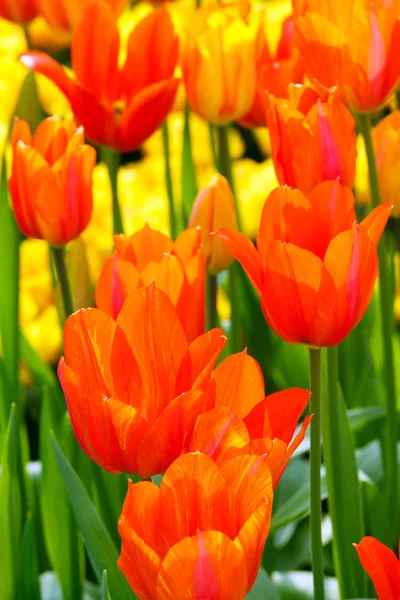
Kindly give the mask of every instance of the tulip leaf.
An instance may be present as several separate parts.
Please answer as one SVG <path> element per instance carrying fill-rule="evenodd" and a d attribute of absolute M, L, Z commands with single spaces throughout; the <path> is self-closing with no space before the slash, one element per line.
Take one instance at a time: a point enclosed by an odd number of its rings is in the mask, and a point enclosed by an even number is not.
<path fill-rule="evenodd" d="M 126 600 L 136 598 L 120 570 L 117 568 L 118 552 L 110 536 L 82 482 L 64 454 L 53 436 L 52 442 L 57 461 L 62 475 L 79 528 L 82 534 L 91 563 L 99 582 L 101 582 L 103 571 L 107 569 L 110 590 L 113 600 Z"/>
<path fill-rule="evenodd" d="M 40 600 L 39 575 L 37 556 L 37 552 L 34 522 L 32 513 L 28 513 L 26 519 L 22 536 L 21 545 L 21 572 L 23 576 L 21 577 L 22 597 L 31 600 Z"/>
<path fill-rule="evenodd" d="M 190 126 L 190 110 L 188 105 L 186 102 L 184 112 L 183 146 L 182 157 L 181 180 L 181 196 L 183 220 L 184 227 L 186 228 L 190 217 L 194 201 L 197 194 L 197 188 L 196 173 L 192 153 Z"/>
<path fill-rule="evenodd" d="M 281 600 L 315 600 L 314 595 L 313 576 L 311 571 L 284 571 L 282 572 L 273 572 L 271 578 L 276 587 L 279 591 Z M 336 578 L 330 577 L 325 577 L 324 581 L 325 593 L 325 600 L 336 600 L 340 597 L 338 585 Z"/>
<path fill-rule="evenodd" d="M 103 572 L 101 586 L 101 600 L 111 600 L 110 593 L 109 594 L 108 583 L 107 572 L 105 569 Z"/>
<path fill-rule="evenodd" d="M 62 397 L 60 385 L 53 371 L 50 367 L 39 355 L 31 345 L 25 336 L 20 331 L 20 345 L 21 357 L 24 361 L 38 389 L 48 388 L 51 390 L 52 398 L 52 403 L 56 402 L 59 407 L 65 409 L 65 403 Z"/>
<path fill-rule="evenodd" d="M 246 597 L 246 600 L 265 600 L 266 597 L 269 600 L 281 600 L 280 594 L 271 580 L 269 576 L 263 567 L 260 567 L 257 578 L 252 588 Z"/>
<path fill-rule="evenodd" d="M 5 600 L 13 600 L 20 597 L 20 592 L 18 588 L 20 565 L 20 554 L 19 547 L 21 531 L 21 510 L 22 505 L 21 494 L 21 484 L 19 476 L 19 448 L 17 412 L 16 405 L 12 404 L 9 422 L 3 442 L 2 465 L 0 480 L 0 546 L 1 550 L 0 571 L 0 599 Z"/>
<path fill-rule="evenodd" d="M 42 408 L 40 426 L 40 454 L 42 465 L 40 504 L 45 542 L 50 561 L 58 577 L 63 593 L 64 600 L 73 600 L 81 596 L 83 577 L 83 547 L 76 524 L 74 520 L 66 489 L 55 458 L 51 441 L 51 430 L 56 431 L 59 439 L 70 454 L 76 443 L 70 427 L 65 422 L 65 411 L 60 411 L 54 397 L 49 388 L 45 388 L 42 397 Z M 57 497 L 57 502 L 53 501 Z"/>

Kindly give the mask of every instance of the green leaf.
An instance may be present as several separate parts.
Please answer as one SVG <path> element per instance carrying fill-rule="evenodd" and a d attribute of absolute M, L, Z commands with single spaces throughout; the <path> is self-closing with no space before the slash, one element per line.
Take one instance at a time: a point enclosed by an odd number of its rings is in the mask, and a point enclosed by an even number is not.
<path fill-rule="evenodd" d="M 184 114 L 185 120 L 184 122 L 183 137 L 182 166 L 181 173 L 181 196 L 183 219 L 184 226 L 186 228 L 190 217 L 194 201 L 198 191 L 196 177 L 196 173 L 192 153 L 190 127 L 190 110 L 188 104 L 185 104 Z"/>
<path fill-rule="evenodd" d="M 76 443 L 70 427 L 66 426 L 64 419 L 65 411 L 60 411 L 54 397 L 48 388 L 43 391 L 40 427 L 40 454 L 42 465 L 40 504 L 45 542 L 50 561 L 59 579 L 65 600 L 74 600 L 81 596 L 84 573 L 82 568 L 83 550 L 82 544 L 72 512 L 68 497 L 53 450 L 50 431 L 54 429 L 70 455 Z"/>
<path fill-rule="evenodd" d="M 52 437 L 52 443 L 61 474 L 63 478 L 78 525 L 84 539 L 88 554 L 97 578 L 101 581 L 103 571 L 107 569 L 110 589 L 113 600 L 125 600 L 136 598 L 120 570 L 117 568 L 118 552 L 82 482 L 60 448 L 54 437 Z"/>
<path fill-rule="evenodd" d="M 60 387 L 57 379 L 53 371 L 45 361 L 40 357 L 24 335 L 20 331 L 20 345 L 21 357 L 24 361 L 29 371 L 33 378 L 38 389 L 41 390 L 45 387 L 51 388 L 53 394 L 57 391 L 57 396 L 61 399 Z M 55 397 L 53 401 L 58 400 L 59 399 Z"/>
<path fill-rule="evenodd" d="M 28 71 L 24 81 L 15 111 L 14 116 L 27 121 L 32 131 L 34 131 L 45 117 L 45 114 L 39 102 L 34 71 Z"/>
<path fill-rule="evenodd" d="M 23 531 L 21 543 L 21 575 L 22 598 L 26 598 L 30 600 L 40 600 L 39 575 L 35 531 L 34 523 L 32 513 L 28 513 Z"/>
<path fill-rule="evenodd" d="M 381 446 L 377 440 L 374 440 L 362 448 L 357 451 L 356 456 L 357 454 L 358 468 L 365 473 L 378 485 L 384 478 L 384 470 Z"/>
<path fill-rule="evenodd" d="M 281 600 L 280 594 L 264 569 L 260 567 L 257 578 L 252 588 L 245 598 L 248 600 L 265 600 L 266 598 L 269 600 Z"/>
<path fill-rule="evenodd" d="M 385 504 L 384 496 L 378 486 L 364 473 L 359 471 L 359 477 L 363 500 L 367 528 L 371 535 L 377 539 L 387 539 L 389 533 L 389 529 L 391 525 L 386 513 L 382 509 Z M 355 541 L 359 543 L 360 539 Z"/>
<path fill-rule="evenodd" d="M 272 575 L 272 580 L 280 594 L 281 600 L 318 600 L 314 598 L 313 577 L 311 571 L 289 571 L 285 572 L 274 572 Z M 340 598 L 338 584 L 336 579 L 332 577 L 325 577 L 324 581 L 325 593 L 325 600 L 337 600 Z"/>
<path fill-rule="evenodd" d="M 111 600 L 110 593 L 109 594 L 108 583 L 107 572 L 105 569 L 103 572 L 101 586 L 101 600 Z"/>
<path fill-rule="evenodd" d="M 19 447 L 17 409 L 14 403 L 11 407 L 11 412 L 8 426 L 4 440 L 4 446 L 2 460 L 2 467 L 0 479 L 0 546 L 1 550 L 0 571 L 0 599 L 5 600 L 14 600 L 19 597 L 18 587 L 20 564 L 20 553 L 19 548 L 22 516 L 21 511 L 21 483 L 19 477 Z"/>

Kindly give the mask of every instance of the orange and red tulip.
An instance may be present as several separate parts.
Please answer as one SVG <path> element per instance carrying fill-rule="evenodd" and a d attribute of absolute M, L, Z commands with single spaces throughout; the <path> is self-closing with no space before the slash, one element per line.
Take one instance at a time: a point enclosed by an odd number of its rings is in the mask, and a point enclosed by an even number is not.
<path fill-rule="evenodd" d="M 272 155 L 277 176 L 279 182 L 298 189 L 307 194 L 319 183 L 326 180 L 333 180 L 339 178 L 342 184 L 352 187 L 355 179 L 357 151 L 356 147 L 355 122 L 350 112 L 341 101 L 338 94 L 334 91 L 323 90 L 317 91 L 311 87 L 291 85 L 289 89 L 289 98 L 276 98 L 271 94 L 266 95 L 267 122 L 270 134 Z"/>
<path fill-rule="evenodd" d="M 359 545 L 354 544 L 363 567 L 373 581 L 379 600 L 398 600 L 400 597 L 400 562 L 393 551 L 373 537 L 364 537 L 361 541 Z"/>
<path fill-rule="evenodd" d="M 265 105 L 265 97 L 266 91 L 280 98 L 287 98 L 290 83 L 301 84 L 304 78 L 304 70 L 299 52 L 293 43 L 293 19 L 290 17 L 284 21 L 282 28 L 282 34 L 276 51 L 273 55 L 269 49 L 267 40 L 264 33 L 261 34 L 260 49 L 256 63 L 256 91 L 253 104 L 249 112 L 239 121 L 242 126 L 266 126 Z"/>
<path fill-rule="evenodd" d="M 369 112 L 377 109 L 388 99 L 398 83 L 400 75 L 400 0 L 385 0 L 385 2 L 327 2 L 323 0 L 294 0 L 295 28 L 295 39 L 303 60 L 306 73 L 310 79 L 315 79 L 327 87 L 337 86 L 346 105 L 352 110 L 358 112 Z"/>
<path fill-rule="evenodd" d="M 23 64 L 51 79 L 67 97 L 77 120 L 84 126 L 88 138 L 96 143 L 106 145 L 122 152 L 133 151 L 159 127 L 172 107 L 179 81 L 173 75 L 178 55 L 178 41 L 167 8 L 163 6 L 153 11 L 136 26 L 129 37 L 125 64 L 119 68 L 120 37 L 115 16 L 108 4 L 101 0 L 90 5 L 74 31 L 71 48 L 74 77 L 70 77 L 56 61 L 42 52 L 26 52 L 20 57 Z"/>
<path fill-rule="evenodd" d="M 19 228 L 28 237 L 43 239 L 53 245 L 64 245 L 79 236 L 88 225 L 92 212 L 92 175 L 96 159 L 96 151 L 91 147 L 84 144 L 84 132 L 82 127 L 76 128 L 74 121 L 63 121 L 56 117 L 46 119 L 41 123 L 33 136 L 26 122 L 16 119 L 12 133 L 13 159 L 11 176 L 9 186 L 13 208 Z"/>
<path fill-rule="evenodd" d="M 74 432 L 81 447 L 102 468 L 112 472 L 138 473 L 144 477 L 163 472 L 183 451 L 199 414 L 209 409 L 212 396 L 206 392 L 212 369 L 226 342 L 221 329 L 215 329 L 199 337 L 189 344 L 177 314 L 168 296 L 153 284 L 148 288 L 141 287 L 126 299 L 116 321 L 100 309 L 79 310 L 67 319 L 64 331 L 64 357 L 59 361 L 59 376 L 65 395 Z"/>
<path fill-rule="evenodd" d="M 264 545 L 270 528 L 273 493 L 271 477 L 265 458 L 246 455 L 234 458 L 218 465 L 209 457 L 200 453 L 189 453 L 179 458 L 168 468 L 159 487 L 151 482 L 130 483 L 119 522 L 119 531 L 122 538 L 122 549 L 118 564 L 137 596 L 142 600 L 162 600 L 184 598 L 199 598 L 218 600 L 243 600 L 255 581 Z"/>
<path fill-rule="evenodd" d="M 236 230 L 238 229 L 234 199 L 228 181 L 222 175 L 218 174 L 212 178 L 210 183 L 204 189 L 200 191 L 195 200 L 189 222 L 189 226 L 200 226 L 203 240 L 203 249 L 206 263 L 208 268 L 211 273 L 216 274 L 228 268 L 234 259 L 231 254 L 220 240 L 214 236 L 210 237 L 210 233 L 217 231 L 220 227 L 227 227 Z"/>
<path fill-rule="evenodd" d="M 49 25 L 56 28 L 71 31 L 77 24 L 82 17 L 89 6 L 94 0 L 36 0 L 37 10 L 39 15 L 43 16 Z M 127 4 L 127 0 L 104 0 L 110 7 L 115 14 L 119 14 Z"/>
<path fill-rule="evenodd" d="M 37 16 L 38 13 L 36 0 L 0 0 L 0 17 L 20 24 L 26 24 Z"/>
<path fill-rule="evenodd" d="M 265 397 L 264 379 L 260 367 L 254 359 L 244 352 L 227 357 L 214 371 L 212 380 L 215 384 L 215 392 L 214 408 L 198 417 L 189 446 L 190 451 L 200 451 L 212 457 L 219 465 L 229 458 L 243 454 L 264 455 L 272 476 L 273 488 L 277 485 L 293 453 L 303 440 L 311 417 L 306 417 L 300 430 L 292 442 L 292 438 L 301 416 L 307 405 L 310 395 L 308 391 L 298 388 L 288 389 Z"/>
<path fill-rule="evenodd" d="M 175 243 L 166 235 L 147 226 L 130 236 L 119 235 L 114 237 L 115 249 L 114 255 L 106 261 L 99 277 L 96 289 L 96 306 L 116 319 L 126 298 L 139 287 L 150 285 L 153 280 L 158 288 L 164 291 L 169 297 L 175 308 L 189 343 L 205 332 L 205 271 L 204 258 L 201 246 L 201 231 L 197 228 L 187 229 L 179 235 Z"/>
<path fill-rule="evenodd" d="M 197 9 L 190 19 L 183 39 L 181 64 L 188 102 L 192 110 L 209 122 L 220 126 L 239 119 L 249 112 L 254 99 L 256 76 L 255 50 L 257 33 L 256 24 L 248 24 L 243 12 L 247 5 L 246 1 L 229 4 L 209 4 Z"/>
<path fill-rule="evenodd" d="M 273 191 L 267 199 L 263 211 L 257 239 L 257 249 L 245 235 L 231 230 L 221 230 L 217 233 L 244 268 L 260 295 L 264 315 L 271 328 L 286 341 L 293 343 L 302 343 L 316 347 L 332 346 L 340 343 L 359 322 L 366 310 L 372 295 L 378 268 L 377 246 L 391 211 L 390 204 L 383 204 L 370 213 L 361 223 L 357 225 L 354 207 L 355 199 L 350 189 L 333 180 L 317 185 L 307 197 L 301 191 L 282 186 Z"/>

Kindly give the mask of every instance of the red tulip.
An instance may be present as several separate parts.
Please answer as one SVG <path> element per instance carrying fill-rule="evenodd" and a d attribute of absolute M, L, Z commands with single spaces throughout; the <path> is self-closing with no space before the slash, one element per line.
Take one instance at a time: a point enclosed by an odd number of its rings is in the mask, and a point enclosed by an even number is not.
<path fill-rule="evenodd" d="M 379 600 L 398 600 L 400 597 L 400 562 L 394 552 L 373 537 L 364 537 L 361 541 L 359 545 L 354 544 L 359 556 L 361 562 L 364 568 L 373 581 Z"/>

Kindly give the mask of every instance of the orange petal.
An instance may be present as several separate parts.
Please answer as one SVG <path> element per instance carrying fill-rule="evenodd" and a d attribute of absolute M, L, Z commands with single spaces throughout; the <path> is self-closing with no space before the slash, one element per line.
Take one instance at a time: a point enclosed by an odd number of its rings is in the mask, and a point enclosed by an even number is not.
<path fill-rule="evenodd" d="M 174 392 L 178 373 L 183 358 L 187 350 L 187 343 L 182 327 L 171 302 L 167 295 L 153 285 L 148 288 L 140 288 L 127 298 L 117 319 L 117 324 L 124 332 L 139 370 L 147 398 L 147 403 L 143 415 L 148 421 L 153 422 L 161 412 L 175 396 Z"/>
<path fill-rule="evenodd" d="M 37 51 L 30 51 L 20 55 L 20 61 L 28 68 L 43 75 L 51 80 L 70 101 L 72 96 L 75 84 L 71 78 L 67 76 L 64 70 L 58 62 L 43 52 Z"/>
<path fill-rule="evenodd" d="M 184 539 L 171 548 L 162 563 L 158 579 L 156 600 L 169 600 L 174 597 L 183 600 L 191 600 L 195 598 L 203 598 L 209 600 L 242 600 L 246 594 L 248 587 L 246 558 L 230 538 L 223 533 L 216 531 L 198 531 L 196 535 Z"/>
<path fill-rule="evenodd" d="M 265 543 L 270 529 L 272 512 L 272 496 L 266 497 L 264 502 L 255 510 L 246 522 L 238 534 L 235 542 L 238 547 L 241 548 L 246 558 L 248 571 L 248 590 L 252 587 L 256 579 L 259 569 Z"/>
<path fill-rule="evenodd" d="M 124 300 L 138 287 L 140 276 L 134 265 L 127 261 L 119 258 L 115 253 L 114 256 L 109 258 L 104 264 L 98 279 L 95 294 L 95 299 L 97 307 L 111 316 L 116 319 L 122 307 Z"/>
<path fill-rule="evenodd" d="M 322 182 L 313 189 L 309 195 L 309 200 L 313 207 L 317 209 L 321 216 L 321 225 L 324 229 L 321 233 L 327 241 L 324 252 L 325 253 L 330 241 L 339 233 L 351 227 L 356 220 L 356 216 L 354 207 L 355 203 L 355 198 L 350 189 L 345 185 L 341 185 L 339 180 Z"/>
<path fill-rule="evenodd" d="M 389 203 L 385 203 L 380 206 L 375 208 L 360 224 L 363 228 L 367 230 L 372 243 L 373 243 L 376 248 L 378 244 L 388 220 L 392 211 L 392 207 Z"/>
<path fill-rule="evenodd" d="M 32 136 L 29 124 L 25 121 L 22 120 L 15 116 L 13 128 L 10 137 L 10 141 L 13 148 L 21 141 L 26 146 L 32 146 Z"/>
<path fill-rule="evenodd" d="M 400 596 L 400 563 L 393 551 L 377 540 L 372 537 L 364 537 L 361 541 L 359 545 L 354 544 L 357 551 L 361 562 L 364 568 L 373 581 L 379 600 L 397 600 Z"/>
<path fill-rule="evenodd" d="M 168 236 L 157 230 L 152 228 L 146 223 L 144 227 L 129 237 L 121 235 L 113 237 L 117 253 L 121 257 L 131 262 L 135 265 L 140 273 L 150 261 L 159 262 L 164 254 L 170 253 L 173 247 L 173 242 Z"/>
<path fill-rule="evenodd" d="M 141 272 L 141 280 L 146 287 L 154 281 L 158 289 L 166 293 L 176 308 L 182 289 L 185 284 L 185 276 L 184 267 L 178 257 L 169 254 L 162 256 L 160 262 L 150 261 Z"/>
<path fill-rule="evenodd" d="M 187 282 L 183 287 L 176 306 L 176 310 L 185 332 L 188 342 L 191 342 L 204 333 L 205 327 L 205 264 L 203 252 L 200 248 L 186 266 L 185 271 Z"/>
<path fill-rule="evenodd" d="M 220 229 L 216 234 L 224 243 L 233 255 L 240 263 L 252 282 L 258 292 L 261 293 L 263 282 L 263 275 L 260 257 L 254 245 L 248 237 L 239 232 L 228 229 Z"/>
<path fill-rule="evenodd" d="M 179 234 L 174 243 L 171 253 L 177 255 L 185 265 L 195 256 L 201 247 L 202 241 L 201 230 L 197 227 L 190 227 Z"/>
<path fill-rule="evenodd" d="M 216 383 L 216 408 L 227 407 L 241 419 L 247 415 L 264 397 L 265 393 L 264 386 L 264 379 L 259 365 L 256 360 L 251 357 L 245 351 L 239 354 L 235 354 L 227 358 L 218 365 L 214 372 L 214 376 Z"/>

